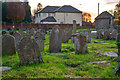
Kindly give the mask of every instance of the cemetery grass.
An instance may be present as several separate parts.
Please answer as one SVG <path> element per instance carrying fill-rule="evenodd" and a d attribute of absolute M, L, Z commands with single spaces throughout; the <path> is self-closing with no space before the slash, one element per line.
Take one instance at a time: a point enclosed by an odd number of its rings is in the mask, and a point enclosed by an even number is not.
<path fill-rule="evenodd" d="M 5 78 L 119 78 L 120 76 L 119 74 L 113 74 L 114 69 L 116 68 L 118 63 L 116 61 L 117 58 L 111 58 L 107 56 L 95 53 L 97 52 L 95 51 L 102 51 L 104 52 L 109 51 L 113 51 L 117 53 L 117 46 L 115 45 L 115 41 L 113 40 L 106 41 L 102 39 L 97 39 L 93 38 L 96 36 L 92 36 L 91 43 L 88 43 L 88 47 L 89 53 L 79 54 L 75 54 L 74 46 L 73 42 L 72 44 L 70 39 L 68 43 L 62 43 L 62 48 L 61 52 L 64 54 L 60 55 L 51 55 L 49 51 L 49 37 L 50 36 L 46 35 L 45 46 L 45 50 L 41 52 L 44 62 L 45 63 L 40 63 L 24 65 L 25 66 L 20 65 L 19 57 L 18 56 L 17 52 L 13 55 L 3 55 L 2 58 L 2 66 L 7 66 L 11 67 L 11 70 L 2 72 L 2 77 Z M 95 61 L 106 61 L 110 63 L 110 65 L 102 64 L 86 64 L 89 62 L 93 62 Z M 104 41 L 110 44 L 97 44 L 93 42 L 96 41 Z"/>

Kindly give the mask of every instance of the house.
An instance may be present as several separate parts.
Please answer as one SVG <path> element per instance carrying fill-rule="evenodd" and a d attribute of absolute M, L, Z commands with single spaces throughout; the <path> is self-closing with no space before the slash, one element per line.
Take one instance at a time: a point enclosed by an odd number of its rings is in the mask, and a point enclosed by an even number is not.
<path fill-rule="evenodd" d="M 63 6 L 47 6 L 41 10 L 36 13 L 35 16 L 35 23 L 37 24 L 41 23 L 45 24 L 43 23 L 47 23 L 50 24 L 48 23 L 61 24 L 73 24 L 73 20 L 76 20 L 76 22 L 78 25 L 79 23 L 81 27 L 82 25 L 82 11 L 79 10 L 69 5 L 65 5 Z"/>
<path fill-rule="evenodd" d="M 109 12 L 105 11 L 103 12 L 95 18 L 95 23 L 94 21 L 95 27 L 96 28 L 110 28 L 111 23 L 111 19 L 112 21 L 115 17 L 110 14 Z"/>

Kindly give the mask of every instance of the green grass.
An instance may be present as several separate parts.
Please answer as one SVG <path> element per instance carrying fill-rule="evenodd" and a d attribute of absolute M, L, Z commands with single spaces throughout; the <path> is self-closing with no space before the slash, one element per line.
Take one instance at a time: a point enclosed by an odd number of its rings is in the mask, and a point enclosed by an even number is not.
<path fill-rule="evenodd" d="M 22 66 L 20 64 L 19 58 L 17 53 L 13 55 L 6 55 L 2 56 L 2 65 L 4 66 L 8 66 L 12 68 L 10 71 L 4 71 L 2 75 L 4 79 L 5 78 L 60 78 L 71 77 L 76 78 L 74 77 L 85 78 L 119 78 L 120 76 L 120 75 L 116 74 L 117 75 L 113 74 L 114 69 L 116 68 L 118 63 L 116 61 L 117 58 L 111 58 L 107 56 L 103 55 L 99 55 L 94 51 L 104 51 L 102 52 L 108 51 L 112 51 L 116 52 L 119 51 L 115 48 L 113 49 L 108 47 L 117 47 L 114 40 L 110 40 L 106 41 L 102 39 L 95 39 L 95 36 L 92 36 L 91 43 L 88 43 L 88 45 L 89 53 L 79 54 L 75 54 L 74 46 L 73 42 L 72 44 L 70 39 L 68 43 L 62 43 L 62 50 L 63 54 L 61 55 L 51 55 L 49 52 L 49 37 L 50 36 L 46 35 L 45 46 L 45 50 L 41 52 L 44 62 L 45 63 L 37 64 L 30 64 Z M 97 61 L 101 61 L 104 60 L 110 63 L 110 65 L 109 66 L 105 64 L 101 65 L 91 64 L 86 64 L 89 62 Z M 93 42 L 96 41 L 104 41 L 110 44 L 97 44 Z"/>

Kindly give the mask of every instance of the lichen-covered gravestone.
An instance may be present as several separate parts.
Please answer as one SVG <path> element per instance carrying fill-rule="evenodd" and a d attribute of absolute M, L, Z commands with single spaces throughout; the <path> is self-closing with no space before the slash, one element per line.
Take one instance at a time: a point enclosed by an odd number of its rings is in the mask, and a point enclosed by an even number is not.
<path fill-rule="evenodd" d="M 116 42 L 120 42 L 120 33 L 118 33 L 117 36 Z"/>
<path fill-rule="evenodd" d="M 22 37 L 20 33 L 18 32 L 14 32 L 13 35 L 15 38 L 15 46 L 17 50 L 17 48 L 19 43 Z"/>
<path fill-rule="evenodd" d="M 41 29 L 39 31 L 44 37 L 44 41 L 45 39 L 45 30 Z"/>
<path fill-rule="evenodd" d="M 15 38 L 11 35 L 7 34 L 3 34 L 5 35 L 2 35 L 2 52 L 3 56 L 5 54 L 15 54 L 16 53 L 15 44 Z"/>
<path fill-rule="evenodd" d="M 103 37 L 101 31 L 99 30 L 97 30 L 96 38 L 99 39 L 101 39 Z"/>
<path fill-rule="evenodd" d="M 113 40 L 116 40 L 118 32 L 118 31 L 114 29 L 112 32 L 111 37 Z"/>
<path fill-rule="evenodd" d="M 50 52 L 54 52 L 53 53 L 55 52 L 56 53 L 61 51 L 61 47 L 62 39 L 62 31 L 58 25 L 54 26 L 53 28 L 50 36 L 49 47 Z"/>
<path fill-rule="evenodd" d="M 103 39 L 105 40 L 109 40 L 110 38 L 110 31 L 108 30 L 104 30 L 104 34 Z"/>
<path fill-rule="evenodd" d="M 62 42 L 67 43 L 65 42 L 69 42 L 68 41 L 72 36 L 72 28 L 65 28 L 63 31 L 63 35 Z"/>
<path fill-rule="evenodd" d="M 40 51 L 43 50 L 44 50 L 44 36 L 41 32 L 37 31 L 34 37 L 39 47 Z"/>
<path fill-rule="evenodd" d="M 22 30 L 17 31 L 20 33 L 23 38 L 25 34 L 24 33 Z"/>
<path fill-rule="evenodd" d="M 30 36 L 34 36 L 34 33 L 35 29 L 34 28 L 30 28 L 32 29 L 28 29 L 26 32 L 26 35 L 32 37 Z"/>
<path fill-rule="evenodd" d="M 73 20 L 73 31 L 72 35 L 75 35 L 76 33 L 76 20 Z M 75 39 L 74 38 L 76 37 L 72 37 L 72 43 L 74 43 Z"/>
<path fill-rule="evenodd" d="M 85 31 L 85 34 L 87 39 L 87 43 L 90 43 L 91 41 L 91 33 L 90 29 L 87 29 L 87 31 Z"/>
<path fill-rule="evenodd" d="M 79 34 L 78 36 L 77 34 L 76 41 L 76 54 L 83 53 L 84 53 L 88 52 L 87 39 L 85 35 L 83 34 Z"/>
<path fill-rule="evenodd" d="M 26 36 L 22 38 L 18 47 L 18 53 L 21 65 L 29 64 L 34 63 L 38 63 L 39 61 L 39 63 L 43 62 L 42 55 L 41 55 L 39 47 L 35 40 L 36 39 L 32 39 L 28 36 Z"/>

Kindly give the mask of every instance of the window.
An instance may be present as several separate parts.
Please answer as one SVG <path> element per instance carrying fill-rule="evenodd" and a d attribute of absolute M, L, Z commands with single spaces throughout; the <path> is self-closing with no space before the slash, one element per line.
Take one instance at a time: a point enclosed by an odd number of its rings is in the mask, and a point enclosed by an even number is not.
<path fill-rule="evenodd" d="M 45 13 L 43 13 L 43 16 L 46 17 L 48 15 Z"/>
<path fill-rule="evenodd" d="M 51 16 L 51 13 L 48 13 L 48 16 Z"/>

